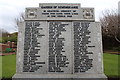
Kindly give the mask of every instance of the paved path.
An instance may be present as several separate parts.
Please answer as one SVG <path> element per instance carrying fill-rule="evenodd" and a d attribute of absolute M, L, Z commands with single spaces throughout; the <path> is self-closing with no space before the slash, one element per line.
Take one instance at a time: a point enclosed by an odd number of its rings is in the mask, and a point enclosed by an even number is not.
<path fill-rule="evenodd" d="M 14 52 L 12 53 L 0 53 L 0 56 L 3 56 L 10 55 L 17 54 Z"/>
<path fill-rule="evenodd" d="M 116 54 L 120 55 L 120 52 L 118 51 L 106 50 L 108 51 L 104 51 L 104 53 Z"/>

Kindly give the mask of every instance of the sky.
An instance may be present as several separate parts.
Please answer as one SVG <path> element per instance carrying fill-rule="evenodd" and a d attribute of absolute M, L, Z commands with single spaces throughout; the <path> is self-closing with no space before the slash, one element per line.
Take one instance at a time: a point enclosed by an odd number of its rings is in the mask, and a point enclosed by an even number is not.
<path fill-rule="evenodd" d="M 99 21 L 99 19 L 102 15 L 105 10 L 111 10 L 118 9 L 118 3 L 120 0 L 0 0 L 0 28 L 2 28 L 11 33 L 16 32 L 17 30 L 15 23 L 15 18 L 19 17 L 20 15 L 20 13 L 24 12 L 26 7 L 39 7 L 39 3 L 80 3 L 81 5 L 81 7 L 91 7 L 95 8 L 95 20 L 98 21 Z"/>

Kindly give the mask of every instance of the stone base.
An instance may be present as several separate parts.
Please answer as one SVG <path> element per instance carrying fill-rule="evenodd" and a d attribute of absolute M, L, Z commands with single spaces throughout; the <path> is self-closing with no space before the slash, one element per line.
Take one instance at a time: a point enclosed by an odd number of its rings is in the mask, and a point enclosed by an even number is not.
<path fill-rule="evenodd" d="M 59 74 L 15 74 L 12 78 L 12 80 L 107 80 L 107 77 L 103 74 L 82 74 L 84 73 L 80 74 L 61 74 L 57 73 Z"/>

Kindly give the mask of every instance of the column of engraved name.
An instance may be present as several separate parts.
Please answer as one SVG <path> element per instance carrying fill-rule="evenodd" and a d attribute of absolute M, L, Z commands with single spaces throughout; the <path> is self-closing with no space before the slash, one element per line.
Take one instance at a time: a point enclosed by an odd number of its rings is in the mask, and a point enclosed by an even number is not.
<path fill-rule="evenodd" d="M 23 72 L 35 72 L 39 69 L 41 69 L 39 68 L 43 66 L 41 65 L 46 63 L 44 62 L 38 62 L 38 58 L 41 56 L 38 54 L 38 51 L 40 51 L 40 47 L 42 47 L 38 45 L 40 44 L 37 39 L 37 38 L 41 38 L 42 36 L 46 36 L 44 35 L 39 33 L 40 28 L 39 27 L 40 23 L 37 21 L 31 22 L 33 21 L 28 21 L 30 22 L 26 22 L 25 31 L 24 47 L 24 53 L 23 68 Z"/>
<path fill-rule="evenodd" d="M 65 31 L 65 26 L 69 24 L 63 24 L 60 22 L 50 22 L 49 25 L 49 72 L 64 72 L 61 68 L 67 67 L 67 64 L 69 64 L 68 60 L 65 55 L 61 54 L 66 52 L 63 50 L 64 46 L 65 37 L 64 39 L 64 37 L 60 38 L 61 32 L 65 32 L 66 30 Z"/>
<path fill-rule="evenodd" d="M 90 68 L 91 70 L 92 64 L 92 60 L 94 60 L 89 58 L 89 54 L 93 54 L 93 53 L 88 51 L 87 48 L 88 48 L 87 44 L 91 43 L 91 41 L 89 41 L 90 35 L 89 36 L 90 32 L 88 29 L 88 28 L 90 24 L 89 22 L 75 22 L 73 23 L 74 31 L 74 72 L 76 73 L 81 72 L 85 72 L 89 70 Z"/>

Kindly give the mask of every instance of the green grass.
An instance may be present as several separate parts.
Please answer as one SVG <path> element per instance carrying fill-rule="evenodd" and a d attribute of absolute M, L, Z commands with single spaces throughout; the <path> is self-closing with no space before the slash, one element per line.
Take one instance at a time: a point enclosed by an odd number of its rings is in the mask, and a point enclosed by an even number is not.
<path fill-rule="evenodd" d="M 118 62 L 118 56 L 120 59 L 120 55 L 110 54 L 104 54 L 103 58 L 105 59 L 103 59 L 104 63 L 104 72 L 107 76 L 112 77 L 118 77 L 119 76 L 120 78 L 120 74 L 118 74 L 118 70 L 119 72 L 118 67 L 119 69 Z"/>
<path fill-rule="evenodd" d="M 16 66 L 16 55 L 9 55 L 7 56 L 2 56 L 2 77 L 6 78 L 10 78 L 11 77 L 15 74 Z"/>
<path fill-rule="evenodd" d="M 120 55 L 108 54 L 104 54 L 104 58 L 103 56 L 104 60 L 104 71 L 105 75 L 109 76 L 110 77 L 118 77 L 119 76 L 120 78 L 120 75 L 118 75 L 118 55 L 120 58 Z M 10 78 L 15 74 L 16 66 L 16 55 L 9 55 L 7 56 L 0 56 L 0 58 L 3 57 L 2 61 L 3 59 L 2 64 L 2 68 L 3 72 L 2 73 L 2 77 L 6 78 Z"/>
<path fill-rule="evenodd" d="M 0 55 L 0 79 L 2 76 L 2 57 Z"/>

